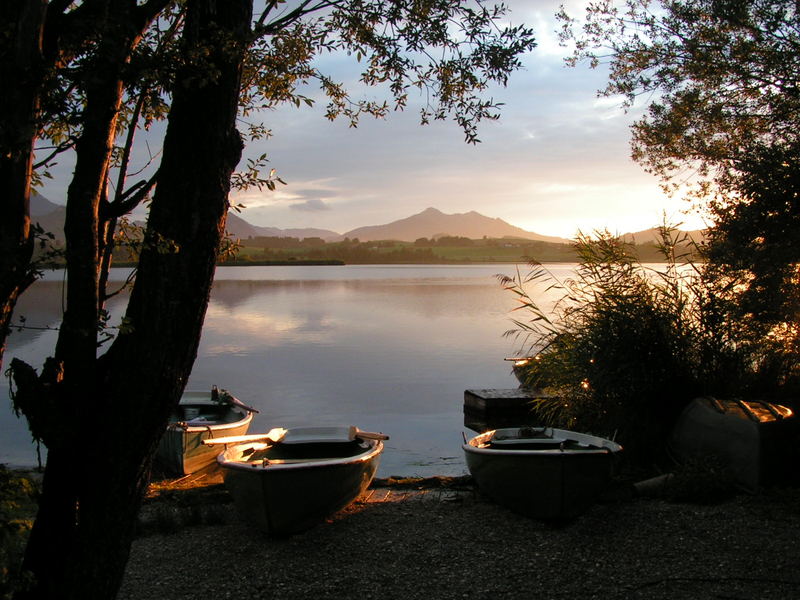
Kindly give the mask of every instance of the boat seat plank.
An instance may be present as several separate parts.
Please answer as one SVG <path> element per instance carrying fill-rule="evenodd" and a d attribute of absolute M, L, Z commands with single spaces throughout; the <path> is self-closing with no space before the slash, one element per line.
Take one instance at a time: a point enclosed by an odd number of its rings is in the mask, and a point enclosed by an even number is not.
<path fill-rule="evenodd" d="M 552 438 L 547 437 L 543 438 L 512 438 L 502 439 L 492 438 L 491 441 L 492 446 L 499 446 L 497 447 L 508 446 L 522 445 L 533 446 L 542 446 L 544 447 L 553 446 L 557 447 L 567 442 L 567 438 Z"/>

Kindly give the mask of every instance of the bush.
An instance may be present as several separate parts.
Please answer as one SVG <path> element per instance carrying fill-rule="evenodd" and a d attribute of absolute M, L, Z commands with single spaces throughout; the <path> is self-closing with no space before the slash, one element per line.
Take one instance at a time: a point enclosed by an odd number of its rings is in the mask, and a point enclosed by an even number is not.
<path fill-rule="evenodd" d="M 639 263 L 630 244 L 604 231 L 592 237 L 579 235 L 574 244 L 579 260 L 575 278 L 561 283 L 538 262 L 530 262 L 530 272 L 512 277 L 498 276 L 506 289 L 517 296 L 524 317 L 512 319 L 516 327 L 506 334 L 519 338 L 523 352 L 533 358 L 522 373 L 523 385 L 544 389 L 558 399 L 538 401 L 534 408 L 543 423 L 613 437 L 625 446 L 628 458 L 641 465 L 660 460 L 673 422 L 689 401 L 702 394 L 722 397 L 747 396 L 763 383 L 766 370 L 773 378 L 777 362 L 780 345 L 762 337 L 753 337 L 745 322 L 731 318 L 737 297 L 730 283 L 684 255 L 676 255 L 676 248 L 686 247 L 686 238 L 667 225 L 661 227 L 659 248 L 666 262 L 654 267 Z M 553 310 L 544 311 L 535 301 L 532 288 L 544 284 L 561 295 Z"/>

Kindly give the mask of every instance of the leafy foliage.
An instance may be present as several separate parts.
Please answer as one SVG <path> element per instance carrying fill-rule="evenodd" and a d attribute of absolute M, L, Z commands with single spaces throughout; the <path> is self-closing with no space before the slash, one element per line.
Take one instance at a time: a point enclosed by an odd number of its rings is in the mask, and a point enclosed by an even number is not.
<path fill-rule="evenodd" d="M 636 160 L 666 179 L 677 175 L 680 183 L 693 169 L 722 183 L 755 146 L 797 146 L 800 105 L 797 83 L 800 78 L 800 31 L 796 4 L 773 0 L 630 0 L 619 2 L 607 0 L 590 4 L 581 26 L 562 11 L 562 40 L 576 42 L 571 64 L 587 59 L 594 67 L 607 60 L 611 68 L 608 86 L 600 92 L 606 96 L 622 95 L 630 107 L 639 97 L 649 101 L 647 114 L 633 125 L 633 155 Z"/>
<path fill-rule="evenodd" d="M 796 327 L 800 318 L 800 276 L 797 265 L 800 261 L 800 154 L 797 150 L 769 148 L 756 152 L 747 158 L 738 180 L 739 194 L 735 197 L 720 196 L 712 204 L 716 225 L 710 232 L 708 258 L 728 276 L 741 282 L 741 311 L 743 318 L 755 318 L 767 328 L 783 323 Z"/>
<path fill-rule="evenodd" d="M 713 360 L 731 350 L 741 355 L 744 370 L 735 370 L 738 379 L 743 372 L 766 394 L 790 394 L 796 388 L 798 351 L 800 347 L 800 280 L 798 276 L 797 201 L 800 190 L 800 102 L 800 15 L 797 4 L 772 0 L 627 0 L 620 2 L 606 0 L 590 4 L 581 24 L 562 11 L 562 41 L 575 43 L 571 64 L 586 60 L 594 67 L 607 60 L 610 67 L 609 82 L 601 95 L 623 95 L 627 108 L 643 97 L 648 103 L 647 113 L 633 125 L 633 157 L 675 190 L 693 181 L 692 193 L 714 220 L 705 252 L 708 262 L 701 275 L 717 293 L 715 311 L 698 313 L 705 320 L 734 333 L 709 356 Z"/>
<path fill-rule="evenodd" d="M 260 191 L 265 187 L 272 192 L 276 189 L 276 183 L 287 184 L 282 179 L 277 176 L 275 169 L 271 169 L 267 177 L 261 177 L 261 169 L 263 169 L 268 161 L 265 153 L 254 159 L 248 159 L 246 171 L 234 173 L 231 183 L 231 187 L 239 191 L 243 191 L 255 186 Z M 238 211 L 242 206 L 235 205 L 231 207 Z"/>
<path fill-rule="evenodd" d="M 250 140 L 269 138 L 271 132 L 261 121 L 266 111 L 286 103 L 301 107 L 327 100 L 326 118 L 346 118 L 354 128 L 365 114 L 381 119 L 408 106 L 411 92 L 419 94 L 421 123 L 453 117 L 471 143 L 479 142 L 477 132 L 480 121 L 497 119 L 501 105 L 484 96 L 492 83 L 506 85 L 510 74 L 521 67 L 520 55 L 537 46 L 531 28 L 504 26 L 509 11 L 503 4 L 489 5 L 483 0 L 467 3 L 444 0 L 420 2 L 369 0 L 321 0 L 317 2 L 267 2 L 253 22 L 240 95 L 241 128 Z M 148 131 L 168 116 L 176 74 L 192 57 L 182 50 L 180 36 L 185 24 L 186 2 L 166 2 L 133 50 L 124 73 L 124 95 L 117 119 L 118 138 L 112 154 L 115 171 L 114 192 L 103 211 L 120 217 L 147 199 L 155 179 L 140 179 L 131 185 L 129 178 L 154 171 L 161 150 L 149 148 L 154 136 L 147 140 L 146 153 L 133 151 L 137 132 Z M 104 36 L 103 27 L 91 28 L 91 17 L 66 12 L 82 26 L 72 37 L 64 68 L 56 69 L 47 81 L 41 118 L 41 141 L 34 179 L 40 182 L 62 153 L 73 152 L 85 126 L 82 117 L 99 60 L 96 41 Z M 282 181 L 272 169 L 267 177 L 260 174 L 268 161 L 264 155 L 248 159 L 245 171 L 234 174 L 233 184 L 236 189 L 251 187 L 273 189 Z M 322 69 L 320 58 L 333 54 L 351 57 L 364 68 L 356 81 L 339 82 Z M 195 76 L 212 80 L 218 75 L 213 64 L 206 64 Z M 370 86 L 383 88 L 385 99 L 365 92 Z M 308 86 L 317 83 L 318 93 Z"/>

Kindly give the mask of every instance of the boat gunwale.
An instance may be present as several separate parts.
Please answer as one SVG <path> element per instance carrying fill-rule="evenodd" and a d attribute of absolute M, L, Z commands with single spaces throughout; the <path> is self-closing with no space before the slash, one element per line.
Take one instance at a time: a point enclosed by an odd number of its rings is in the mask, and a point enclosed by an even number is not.
<path fill-rule="evenodd" d="M 223 408 L 242 417 L 234 421 L 226 422 L 216 420 L 208 421 L 201 425 L 188 425 L 189 421 L 183 420 L 171 420 L 166 427 L 167 431 L 189 434 L 208 432 L 220 432 L 250 424 L 254 416 L 253 412 L 241 405 L 217 401 L 205 390 L 192 389 L 184 391 L 179 402 L 180 408 L 193 407 L 201 408 L 218 407 Z"/>
<path fill-rule="evenodd" d="M 381 454 L 384 448 L 382 440 L 372 440 L 368 439 L 363 441 L 371 446 L 360 453 L 352 456 L 325 458 L 301 459 L 296 462 L 278 462 L 278 460 L 264 464 L 260 462 L 247 462 L 239 460 L 225 458 L 226 453 L 241 447 L 258 447 L 255 449 L 264 449 L 272 444 L 250 443 L 233 445 L 218 455 L 216 459 L 220 467 L 252 473 L 266 473 L 276 471 L 296 471 L 321 467 L 353 465 L 370 461 Z"/>
<path fill-rule="evenodd" d="M 482 448 L 475 447 L 465 443 L 462 447 L 465 451 L 477 454 L 485 454 L 495 456 L 512 456 L 516 457 L 525 456 L 558 457 L 574 455 L 587 455 L 596 454 L 600 455 L 613 454 L 620 451 L 620 449 L 603 447 L 597 448 L 575 449 L 520 449 L 516 450 L 510 449 Z"/>
<path fill-rule="evenodd" d="M 514 448 L 513 444 L 502 448 L 494 447 L 481 447 L 476 444 L 488 442 L 497 431 L 516 429 L 514 428 L 502 428 L 484 432 L 473 437 L 461 446 L 466 453 L 496 456 L 512 456 L 516 457 L 525 456 L 558 457 L 563 456 L 613 454 L 622 451 L 623 447 L 616 442 L 597 436 L 564 430 L 549 428 L 551 435 L 564 434 L 567 440 L 576 441 L 575 437 L 570 437 L 570 434 L 574 434 L 597 441 L 592 447 L 580 448 L 544 448 L 540 449 L 524 448 Z"/>
<path fill-rule="evenodd" d="M 209 421 L 203 425 L 190 425 L 185 421 L 174 421 L 169 423 L 168 429 L 175 431 L 188 433 L 219 432 L 239 427 L 245 424 L 249 424 L 253 418 L 253 413 L 240 407 L 230 406 L 231 410 L 244 415 L 241 419 L 231 422 Z"/>

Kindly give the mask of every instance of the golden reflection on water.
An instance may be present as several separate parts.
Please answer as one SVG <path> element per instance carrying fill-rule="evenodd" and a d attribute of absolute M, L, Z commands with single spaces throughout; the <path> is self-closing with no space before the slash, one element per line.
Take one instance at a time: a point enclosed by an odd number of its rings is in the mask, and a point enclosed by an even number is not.
<path fill-rule="evenodd" d="M 220 306 L 212 301 L 207 312 L 203 335 L 207 342 L 204 346 L 204 354 L 213 355 L 228 352 L 244 352 L 256 350 L 262 347 L 276 347 L 288 339 L 301 340 L 306 343 L 323 343 L 330 332 L 337 327 L 336 321 L 331 317 L 315 315 L 292 314 L 276 310 L 275 314 L 269 312 L 268 308 L 257 309 L 246 307 L 232 309 Z"/>

